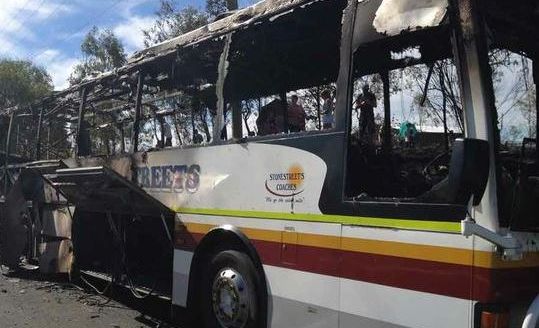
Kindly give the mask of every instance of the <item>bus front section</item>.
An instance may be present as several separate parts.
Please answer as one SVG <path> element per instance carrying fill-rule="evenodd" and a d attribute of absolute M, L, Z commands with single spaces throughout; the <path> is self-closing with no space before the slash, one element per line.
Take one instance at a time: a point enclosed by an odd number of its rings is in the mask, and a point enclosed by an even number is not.
<path fill-rule="evenodd" d="M 429 216 L 438 220 L 461 222 L 461 231 L 472 254 L 469 260 L 470 270 L 460 281 L 463 292 L 457 298 L 470 300 L 469 324 L 465 323 L 464 315 L 458 325 L 481 328 L 492 327 L 536 327 L 539 308 L 539 155 L 537 147 L 537 84 L 539 80 L 539 2 L 531 0 L 515 2 L 503 0 L 393 1 L 359 1 L 353 29 L 351 77 L 352 83 L 348 97 L 348 140 L 345 196 L 361 210 L 373 206 L 390 210 L 399 207 L 399 216 L 408 209 L 407 217 Z"/>
<path fill-rule="evenodd" d="M 539 43 L 536 36 L 539 32 L 539 4 L 535 1 L 521 1 L 517 4 L 511 1 L 455 0 L 452 4 L 455 23 L 454 46 L 457 59 L 463 110 L 465 137 L 488 140 L 490 148 L 489 178 L 485 192 L 479 205 L 471 208 L 468 219 L 463 224 L 463 233 L 477 239 L 474 255 L 473 287 L 474 291 L 474 327 L 537 327 L 539 307 L 539 154 L 537 147 L 538 124 L 537 85 L 539 81 Z M 486 259 L 483 252 L 492 252 Z"/>

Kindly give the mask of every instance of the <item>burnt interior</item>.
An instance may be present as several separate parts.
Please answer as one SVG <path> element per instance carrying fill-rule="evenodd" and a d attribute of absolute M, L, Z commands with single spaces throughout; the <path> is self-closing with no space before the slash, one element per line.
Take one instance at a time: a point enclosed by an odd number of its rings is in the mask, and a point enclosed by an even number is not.
<path fill-rule="evenodd" d="M 539 231 L 539 221 L 536 216 L 539 211 L 539 150 L 537 146 L 537 134 L 539 127 L 537 120 L 539 109 L 537 102 L 537 87 L 539 79 L 539 42 L 537 42 L 537 36 L 539 32 L 539 3 L 532 0 L 524 0 L 517 4 L 501 1 L 482 1 L 481 5 L 484 9 L 484 16 L 490 33 L 491 51 L 507 51 L 522 56 L 523 60 L 531 62 L 531 67 L 527 67 L 532 73 L 533 79 L 531 83 L 535 84 L 535 104 L 534 115 L 536 122 L 535 128 L 515 143 L 501 143 L 500 130 L 496 128 L 497 134 L 496 138 L 498 186 L 498 206 L 501 225 L 517 230 L 528 230 Z M 517 72 L 514 74 L 521 74 L 527 72 Z M 495 107 L 494 113 L 500 110 Z M 511 77 L 502 77 L 506 79 Z"/>
<path fill-rule="evenodd" d="M 383 139 L 377 146 L 367 142 L 356 133 L 349 132 L 346 191 L 348 197 L 361 201 L 390 201 L 397 200 L 405 202 L 436 203 L 450 203 L 442 188 L 449 173 L 449 163 L 451 155 L 450 144 L 455 138 L 463 135 L 458 132 L 442 139 L 437 142 L 408 148 L 394 139 L 398 132 L 393 125 L 389 127 L 387 119 L 381 129 L 381 136 L 388 130 L 392 137 Z M 372 7 L 368 4 L 358 9 L 359 19 L 356 23 L 356 35 L 362 37 L 354 39 L 356 47 L 353 58 L 353 75 L 355 80 L 368 75 L 378 75 L 382 81 L 385 74 L 389 83 L 383 86 L 384 90 L 378 99 L 379 107 L 384 107 L 384 115 L 391 115 L 395 109 L 389 100 L 390 95 L 397 82 L 391 73 L 416 65 L 423 65 L 428 68 L 443 60 L 452 60 L 451 28 L 446 19 L 442 25 L 391 37 L 383 37 L 375 32 L 372 26 L 365 25 L 361 19 L 373 19 L 374 13 L 368 10 Z M 429 72 L 422 82 L 428 90 L 431 77 Z M 416 56 L 406 55 L 407 49 L 415 49 Z M 406 54 L 398 59 L 392 58 L 392 53 L 401 53 Z"/>
<path fill-rule="evenodd" d="M 142 287 L 154 295 L 172 296 L 172 281 L 173 247 L 164 230 L 162 220 L 157 216 L 147 216 L 136 214 L 113 214 L 109 216 L 101 211 L 94 212 L 77 210 L 74 214 L 73 231 L 73 242 L 75 257 L 75 270 L 104 274 L 110 276 L 113 282 L 136 289 Z"/>
<path fill-rule="evenodd" d="M 152 293 L 171 296 L 173 249 L 174 212 L 146 193 L 138 186 L 107 167 L 90 167 L 88 168 L 67 168 L 57 170 L 53 173 L 45 175 L 46 180 L 61 192 L 76 209 L 73 215 L 72 235 L 75 258 L 74 265 L 77 270 L 83 272 L 89 271 L 110 275 L 112 282 L 130 287 L 135 294 L 137 287 L 144 286 Z"/>

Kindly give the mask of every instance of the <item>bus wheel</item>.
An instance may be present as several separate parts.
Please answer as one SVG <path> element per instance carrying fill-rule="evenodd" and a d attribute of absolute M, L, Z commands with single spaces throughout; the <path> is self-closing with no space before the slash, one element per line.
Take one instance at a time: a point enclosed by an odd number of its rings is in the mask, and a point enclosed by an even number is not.
<path fill-rule="evenodd" d="M 251 259 L 244 253 L 227 249 L 216 254 L 212 258 L 202 277 L 201 313 L 206 328 L 248 328 L 261 327 L 261 318 L 259 298 L 261 294 L 261 286 L 258 274 Z"/>

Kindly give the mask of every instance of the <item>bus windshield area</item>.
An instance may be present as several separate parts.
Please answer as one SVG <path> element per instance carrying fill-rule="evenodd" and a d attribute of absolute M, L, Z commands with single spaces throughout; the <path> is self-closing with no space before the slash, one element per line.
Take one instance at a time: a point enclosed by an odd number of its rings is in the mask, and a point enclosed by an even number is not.
<path fill-rule="evenodd" d="M 448 175 L 451 144 L 457 138 L 463 136 L 464 125 L 457 70 L 452 55 L 447 26 L 440 26 L 423 35 L 397 36 L 398 42 L 389 42 L 385 39 L 360 46 L 354 55 L 354 83 L 350 109 L 346 196 L 361 201 L 378 200 L 376 201 L 393 200 L 428 203 L 446 203 L 442 186 Z"/>
<path fill-rule="evenodd" d="M 346 192 L 347 198 L 359 201 L 433 203 L 449 203 L 444 191 L 450 169 L 451 148 L 455 138 L 465 137 L 465 126 L 476 122 L 464 122 L 474 116 L 463 113 L 475 109 L 465 108 L 460 93 L 459 71 L 454 55 L 453 36 L 450 23 L 443 19 L 420 32 L 412 28 L 395 30 L 391 19 L 380 20 L 377 13 L 373 27 L 360 11 L 369 7 L 367 3 L 359 7 L 355 26 L 353 65 L 353 91 L 349 101 L 348 146 Z M 492 80 L 486 83 L 487 102 L 492 112 L 492 125 L 497 127 L 493 141 L 496 151 L 497 188 L 500 224 L 516 229 L 539 229 L 539 223 L 535 217 L 539 207 L 539 174 L 537 142 L 537 90 L 539 51 L 535 36 L 539 31 L 535 22 L 536 2 L 524 0 L 521 5 L 515 6 L 509 2 L 478 1 L 486 28 L 485 43 L 489 45 L 488 54 L 489 67 L 485 61 L 485 70 L 489 70 Z M 384 26 L 385 38 L 379 37 L 380 25 Z"/>

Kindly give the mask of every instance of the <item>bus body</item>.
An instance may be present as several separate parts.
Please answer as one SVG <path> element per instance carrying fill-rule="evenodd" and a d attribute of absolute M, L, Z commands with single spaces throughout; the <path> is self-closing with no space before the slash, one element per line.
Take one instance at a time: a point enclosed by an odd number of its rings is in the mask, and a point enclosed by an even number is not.
<path fill-rule="evenodd" d="M 378 0 L 352 1 L 292 1 L 268 0 L 239 11 L 198 30 L 140 52 L 130 62 L 156 80 L 161 71 L 168 74 L 177 89 L 199 83 L 194 89 L 201 94 L 206 90 L 197 77 L 198 71 L 213 88 L 216 112 L 207 144 L 140 151 L 133 140 L 135 153 L 107 159 L 93 157 L 64 159 L 66 168 L 108 166 L 174 213 L 171 235 L 173 242 L 171 299 L 173 308 L 189 308 L 207 327 L 522 327 L 527 310 L 531 321 L 539 315 L 531 304 L 539 293 L 539 219 L 532 205 L 510 215 L 510 220 L 502 219 L 506 169 L 500 155 L 489 54 L 493 48 L 509 49 L 532 59 L 537 84 L 539 44 L 525 33 L 539 32 L 537 6 L 532 0 L 517 4 L 474 0 L 404 1 Z M 366 80 L 383 85 L 377 104 L 384 108 L 384 130 L 391 131 L 390 110 L 399 103 L 390 95 L 395 71 L 414 65 L 425 65 L 426 76 L 416 70 L 427 98 L 433 84 L 441 88 L 444 104 L 450 102 L 448 87 L 435 82 L 437 67 L 449 67 L 458 78 L 456 83 L 462 108 L 463 138 L 451 143 L 465 148 L 468 140 L 485 140 L 487 164 L 479 167 L 481 155 L 464 151 L 462 160 L 476 169 L 475 174 L 459 172 L 451 165 L 446 173 L 440 164 L 433 174 L 428 169 L 444 154 L 456 157 L 456 151 L 428 150 L 425 159 L 409 150 L 401 150 L 396 142 L 382 132 L 380 147 L 359 140 L 353 131 L 356 88 Z M 284 120 L 285 128 L 277 133 L 255 136 L 247 133 L 250 122 L 237 107 L 250 100 L 276 95 L 285 103 L 286 93 L 322 85 L 335 94 L 332 128 L 322 129 L 319 111 L 318 126 L 313 131 L 289 132 L 287 113 L 274 121 Z M 191 51 L 196 55 L 178 58 L 178 69 L 164 69 L 168 62 L 151 63 L 148 58 Z M 406 179 L 414 173 L 405 163 L 422 166 L 425 177 Z M 459 186 L 443 184 L 460 173 L 468 178 Z M 537 157 L 524 181 L 536 181 Z M 139 105 L 144 82 L 140 77 L 134 97 Z M 61 190 L 68 185 L 54 181 L 63 175 L 61 169 L 56 176 L 46 176 Z M 89 234 L 83 219 L 74 234 Z M 480 183 L 483 176 L 486 184 L 476 190 L 466 182 Z M 430 182 L 414 191 L 411 181 Z M 405 49 L 412 49 L 409 57 L 398 57 Z M 204 51 L 206 62 L 197 51 Z M 444 163 L 459 163 L 452 158 Z"/>

